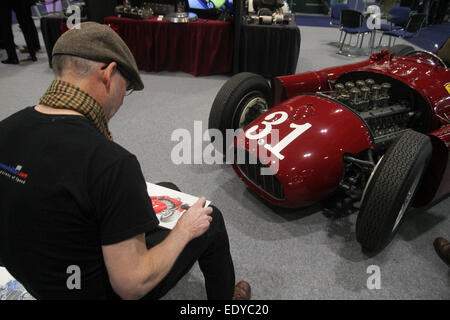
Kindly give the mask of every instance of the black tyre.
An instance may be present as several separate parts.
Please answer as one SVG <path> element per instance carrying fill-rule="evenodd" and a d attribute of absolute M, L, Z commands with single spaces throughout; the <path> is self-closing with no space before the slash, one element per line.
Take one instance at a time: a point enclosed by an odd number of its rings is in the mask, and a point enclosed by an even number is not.
<path fill-rule="evenodd" d="M 214 145 L 215 148 L 225 154 L 227 146 L 225 141 L 226 133 L 226 129 L 235 129 L 243 128 L 260 115 L 266 112 L 272 105 L 272 96 L 270 87 L 268 83 L 262 76 L 253 73 L 244 72 L 235 75 L 224 84 L 218 93 L 213 103 L 210 113 L 208 127 L 210 129 L 217 129 L 221 131 L 223 139 L 223 146 Z"/>
<path fill-rule="evenodd" d="M 391 146 L 375 168 L 368 182 L 362 198 L 360 210 L 356 224 L 356 237 L 365 251 L 376 252 L 381 251 L 390 241 L 395 234 L 418 188 L 431 156 L 432 148 L 430 138 L 418 132 L 408 130 L 398 139 Z"/>
<path fill-rule="evenodd" d="M 394 53 L 399 56 L 405 56 L 414 51 L 416 51 L 418 50 L 413 47 L 408 45 L 396 45 L 389 48 L 389 53 L 394 54 Z"/>

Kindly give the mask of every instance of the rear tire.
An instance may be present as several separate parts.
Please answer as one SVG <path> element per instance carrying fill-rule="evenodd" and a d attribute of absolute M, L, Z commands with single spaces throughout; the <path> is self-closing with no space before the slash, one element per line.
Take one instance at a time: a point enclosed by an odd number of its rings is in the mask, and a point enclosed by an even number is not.
<path fill-rule="evenodd" d="M 390 241 L 395 234 L 417 191 L 431 157 L 432 145 L 429 137 L 414 131 L 408 130 L 392 144 L 380 162 L 368 183 L 362 199 L 359 213 L 356 224 L 356 237 L 365 251 L 376 252 L 381 251 Z"/>

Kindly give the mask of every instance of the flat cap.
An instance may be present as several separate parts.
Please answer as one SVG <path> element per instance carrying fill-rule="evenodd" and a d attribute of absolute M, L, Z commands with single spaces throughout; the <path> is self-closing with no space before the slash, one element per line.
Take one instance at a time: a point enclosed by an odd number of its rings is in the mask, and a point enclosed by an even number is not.
<path fill-rule="evenodd" d="M 59 55 L 70 55 L 79 57 L 94 61 L 106 63 L 117 62 L 118 69 L 129 82 L 130 86 L 126 89 L 142 90 L 144 85 L 140 77 L 134 57 L 128 47 L 118 34 L 108 26 L 93 22 L 85 22 L 80 24 L 80 29 L 74 28 L 66 32 L 59 38 L 55 44 L 52 52 L 52 56 Z"/>

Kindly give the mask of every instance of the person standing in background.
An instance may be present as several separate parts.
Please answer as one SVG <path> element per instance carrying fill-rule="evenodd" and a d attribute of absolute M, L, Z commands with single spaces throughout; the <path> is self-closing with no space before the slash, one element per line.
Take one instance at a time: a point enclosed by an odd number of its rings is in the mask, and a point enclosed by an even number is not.
<path fill-rule="evenodd" d="M 23 32 L 30 56 L 31 61 L 37 61 L 35 50 L 36 44 L 31 31 L 32 27 L 36 28 L 32 19 L 31 14 L 30 6 L 26 4 L 31 0 L 7 0 L 3 2 L 3 7 L 0 11 L 0 28 L 4 38 L 4 45 L 7 52 L 8 58 L 0 62 L 7 64 L 19 64 L 19 60 L 16 51 L 12 29 L 12 11 L 14 10 L 15 14 Z"/>
<path fill-rule="evenodd" d="M 30 29 L 26 31 L 24 31 L 22 25 L 21 26 L 23 34 L 28 33 L 31 40 L 33 44 L 33 48 L 35 52 L 39 52 L 41 48 L 37 29 L 32 18 L 31 11 L 31 7 L 35 5 L 36 5 L 37 0 L 25 0 L 25 8 L 24 13 L 26 13 L 26 16 L 24 18 L 26 21 L 25 25 Z M 29 53 L 28 45 L 24 47 L 24 48 L 20 50 L 20 52 L 25 53 Z"/>

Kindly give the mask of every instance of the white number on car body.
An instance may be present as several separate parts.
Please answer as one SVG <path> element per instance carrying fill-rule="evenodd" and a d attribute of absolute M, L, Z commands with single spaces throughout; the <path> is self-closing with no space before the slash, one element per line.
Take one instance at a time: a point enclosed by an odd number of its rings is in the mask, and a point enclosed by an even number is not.
<path fill-rule="evenodd" d="M 249 139 L 260 139 L 266 136 L 271 132 L 273 124 L 274 125 L 278 125 L 282 123 L 288 119 L 288 115 L 286 112 L 280 111 L 279 112 L 275 112 L 270 114 L 265 117 L 265 121 L 261 121 L 263 122 L 261 123 L 265 125 L 265 128 L 258 134 L 253 134 L 259 127 L 260 126 L 256 125 L 247 130 L 245 135 Z M 279 119 L 274 121 L 270 121 L 277 115 L 281 115 Z"/>
<path fill-rule="evenodd" d="M 278 111 L 267 115 L 261 123 L 265 125 L 265 127 L 262 131 L 257 134 L 253 134 L 258 130 L 259 126 L 257 125 L 253 126 L 246 131 L 245 135 L 248 139 L 255 140 L 261 139 L 271 133 L 273 126 L 278 125 L 284 122 L 288 119 L 288 114 L 282 111 Z M 279 159 L 283 161 L 284 157 L 280 152 L 298 137 L 306 131 L 312 126 L 309 122 L 302 125 L 291 123 L 289 127 L 294 129 L 285 137 L 274 146 L 267 144 L 263 146 Z M 280 118 L 276 120 L 272 120 L 279 114 Z"/>

